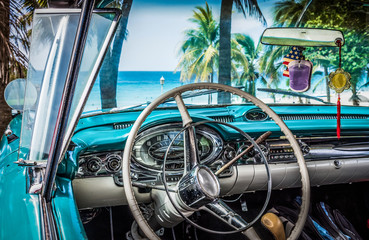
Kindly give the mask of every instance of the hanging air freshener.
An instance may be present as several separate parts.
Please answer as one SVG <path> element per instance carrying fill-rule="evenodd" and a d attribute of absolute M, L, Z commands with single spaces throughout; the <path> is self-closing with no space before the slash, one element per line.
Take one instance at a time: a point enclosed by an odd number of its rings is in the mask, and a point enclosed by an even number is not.
<path fill-rule="evenodd" d="M 341 93 L 345 90 L 350 88 L 351 84 L 350 83 L 351 75 L 343 70 L 341 67 L 341 55 L 342 41 L 340 40 L 336 40 L 336 44 L 339 48 L 339 68 L 335 71 L 329 74 L 329 87 L 334 90 L 338 94 L 337 105 L 337 138 L 340 139 L 340 124 L 341 110 L 340 93 Z"/>
<path fill-rule="evenodd" d="M 310 61 L 304 60 L 296 60 L 291 62 L 290 62 L 288 66 L 289 72 L 290 81 L 289 84 L 291 89 L 296 92 L 303 92 L 307 91 L 310 87 L 311 78 L 313 65 Z"/>
<path fill-rule="evenodd" d="M 285 71 L 283 72 L 283 76 L 287 77 L 291 76 L 289 74 L 289 70 L 288 66 L 290 62 L 297 60 L 305 60 L 305 55 L 304 57 L 303 52 L 304 48 L 295 46 L 292 46 L 288 54 L 284 56 L 283 61 L 283 65 L 285 65 L 287 67 Z"/>

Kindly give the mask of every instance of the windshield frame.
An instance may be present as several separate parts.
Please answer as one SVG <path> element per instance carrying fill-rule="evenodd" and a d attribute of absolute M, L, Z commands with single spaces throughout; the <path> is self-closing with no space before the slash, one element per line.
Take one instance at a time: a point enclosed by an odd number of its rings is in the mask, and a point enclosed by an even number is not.
<path fill-rule="evenodd" d="M 18 165 L 38 165 L 46 168 L 43 184 L 42 194 L 47 201 L 51 199 L 57 167 L 64 157 L 90 91 L 99 71 L 108 48 L 113 38 L 121 16 L 121 10 L 113 8 L 99 9 L 94 9 L 93 1 L 85 1 L 81 9 L 43 9 L 34 11 L 43 23 L 37 25 L 38 29 L 36 40 L 51 31 L 50 40 L 46 45 L 46 50 L 39 54 L 36 49 L 45 46 L 41 43 L 32 44 L 35 54 L 34 58 L 35 63 L 42 58 L 44 62 L 32 72 L 40 71 L 46 75 L 41 78 L 36 75 L 28 77 L 27 83 L 32 85 L 32 81 L 40 81 L 40 93 L 47 95 L 51 87 L 51 99 L 47 102 L 38 101 L 36 105 L 31 107 L 26 102 L 24 106 L 20 145 L 18 156 Z M 45 104 L 50 106 L 46 108 L 51 110 L 53 118 L 46 121 L 43 130 L 51 137 L 51 141 L 46 144 L 38 144 L 35 140 L 39 134 L 34 128 L 43 117 L 42 110 Z M 73 36 L 68 38 L 68 51 L 63 52 L 66 42 L 59 43 L 58 36 L 66 31 L 70 32 Z M 95 52 L 91 55 L 90 51 L 85 51 L 87 39 L 91 35 L 89 44 Z M 56 70 L 45 72 L 45 68 L 56 68 Z M 62 64 L 66 66 L 59 72 L 58 67 Z M 66 30 L 70 25 L 76 32 Z M 74 16 L 72 22 L 68 21 L 70 15 Z M 85 55 L 90 56 L 86 58 L 85 64 L 82 64 Z M 87 74 L 80 74 L 84 67 Z M 93 21 L 95 22 L 94 28 L 90 28 Z M 59 54 L 64 54 L 61 62 Z M 49 46 L 53 52 L 49 54 Z M 50 23 L 47 29 L 45 23 Z M 31 151 L 34 157 L 30 158 Z M 45 54 L 50 55 L 45 59 Z M 27 159 L 21 159 L 25 155 Z M 90 57 L 95 56 L 91 61 Z M 63 75 L 53 75 L 54 73 Z M 54 79 L 51 83 L 49 79 Z M 55 85 L 57 80 L 57 90 Z"/>

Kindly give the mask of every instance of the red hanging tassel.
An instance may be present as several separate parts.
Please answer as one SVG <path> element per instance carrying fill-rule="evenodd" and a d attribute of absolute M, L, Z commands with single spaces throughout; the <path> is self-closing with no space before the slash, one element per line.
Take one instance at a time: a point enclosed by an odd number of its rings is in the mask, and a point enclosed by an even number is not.
<path fill-rule="evenodd" d="M 337 138 L 340 139 L 341 132 L 340 128 L 340 124 L 341 110 L 340 95 L 341 94 L 338 94 L 337 107 L 337 131 L 336 129 L 337 134 Z"/>

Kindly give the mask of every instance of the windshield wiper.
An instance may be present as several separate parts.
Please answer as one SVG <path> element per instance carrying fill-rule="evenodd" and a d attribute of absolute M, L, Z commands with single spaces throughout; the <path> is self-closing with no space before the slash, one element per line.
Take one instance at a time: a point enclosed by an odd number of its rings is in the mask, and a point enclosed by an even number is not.
<path fill-rule="evenodd" d="M 283 94 L 292 96 L 301 97 L 308 99 L 312 99 L 323 103 L 326 104 L 330 104 L 332 103 L 326 102 L 322 99 L 317 97 L 311 96 L 301 93 L 289 91 L 277 89 L 261 88 L 257 88 L 258 91 L 273 93 L 278 94 Z"/>

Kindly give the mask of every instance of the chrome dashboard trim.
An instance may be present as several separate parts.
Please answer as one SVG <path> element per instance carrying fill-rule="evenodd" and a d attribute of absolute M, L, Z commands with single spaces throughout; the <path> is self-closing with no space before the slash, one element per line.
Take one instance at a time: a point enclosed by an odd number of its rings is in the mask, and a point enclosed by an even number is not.
<path fill-rule="evenodd" d="M 216 160 L 219 155 L 222 151 L 223 147 L 223 141 L 221 137 L 215 132 L 215 130 L 207 126 L 202 126 L 196 129 L 196 133 L 208 137 L 212 141 L 213 147 L 212 152 L 206 159 L 202 160 L 202 164 L 210 164 Z M 135 143 L 143 137 L 159 130 L 162 130 L 163 133 L 166 130 L 173 130 L 182 131 L 182 126 L 178 123 L 170 123 L 156 126 L 145 130 L 138 134 L 136 138 Z M 148 170 L 152 172 L 161 173 L 162 169 L 157 169 L 146 166 L 139 162 L 135 158 L 132 153 L 132 161 L 138 166 L 143 169 Z M 182 169 L 176 170 L 166 170 L 175 174 L 183 171 Z M 203 129 L 211 129 L 211 133 L 206 131 Z"/>

